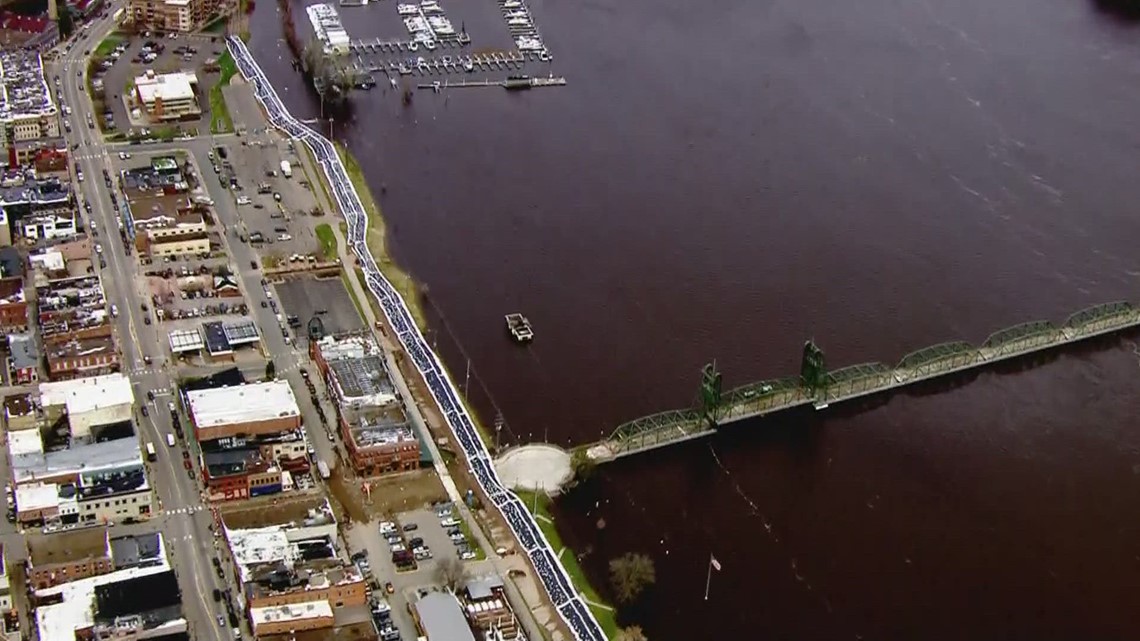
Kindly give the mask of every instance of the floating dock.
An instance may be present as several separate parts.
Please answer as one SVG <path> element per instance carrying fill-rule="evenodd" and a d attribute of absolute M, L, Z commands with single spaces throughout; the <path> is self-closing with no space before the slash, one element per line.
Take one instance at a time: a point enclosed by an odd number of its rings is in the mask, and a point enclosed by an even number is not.
<path fill-rule="evenodd" d="M 563 86 L 567 84 L 565 77 L 548 77 L 528 78 L 509 78 L 505 80 L 457 81 L 437 81 L 433 83 L 422 83 L 417 85 L 417 89 L 439 91 L 446 89 L 483 87 L 502 87 L 508 90 L 518 90 L 544 87 Z"/>

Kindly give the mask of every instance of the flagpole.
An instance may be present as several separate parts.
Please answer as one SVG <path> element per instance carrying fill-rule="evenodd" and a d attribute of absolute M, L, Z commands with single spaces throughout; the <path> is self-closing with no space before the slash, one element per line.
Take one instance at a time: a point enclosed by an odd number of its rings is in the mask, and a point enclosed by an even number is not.
<path fill-rule="evenodd" d="M 710 552 L 710 557 L 708 565 L 706 583 L 706 588 L 704 596 L 704 600 L 707 601 L 709 598 L 709 591 L 711 583 L 711 579 L 712 563 L 713 557 Z"/>

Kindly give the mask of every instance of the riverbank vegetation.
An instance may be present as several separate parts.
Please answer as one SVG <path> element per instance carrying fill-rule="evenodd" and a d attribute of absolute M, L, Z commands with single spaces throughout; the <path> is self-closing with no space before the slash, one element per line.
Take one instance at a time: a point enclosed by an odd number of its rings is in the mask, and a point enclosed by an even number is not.
<path fill-rule="evenodd" d="M 223 91 L 237 72 L 236 63 L 227 49 L 218 59 L 219 77 L 217 83 L 212 86 L 209 93 L 209 101 L 211 116 L 211 133 L 227 133 L 233 130 L 232 118 L 228 110 Z"/>

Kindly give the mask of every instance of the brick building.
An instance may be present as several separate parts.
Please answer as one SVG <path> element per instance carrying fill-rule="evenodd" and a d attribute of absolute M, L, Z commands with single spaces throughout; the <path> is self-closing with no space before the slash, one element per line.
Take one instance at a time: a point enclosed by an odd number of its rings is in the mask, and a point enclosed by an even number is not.
<path fill-rule="evenodd" d="M 24 281 L 22 277 L 0 278 L 0 332 L 6 333 L 14 333 L 26 331 L 28 327 L 28 304 L 24 289 Z"/>

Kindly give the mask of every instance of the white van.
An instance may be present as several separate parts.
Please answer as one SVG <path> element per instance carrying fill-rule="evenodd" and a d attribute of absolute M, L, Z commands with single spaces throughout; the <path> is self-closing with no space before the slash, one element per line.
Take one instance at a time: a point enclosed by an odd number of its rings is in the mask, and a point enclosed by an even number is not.
<path fill-rule="evenodd" d="M 173 434 L 168 433 L 166 436 L 166 439 L 168 446 L 173 447 L 175 446 L 175 438 Z"/>

